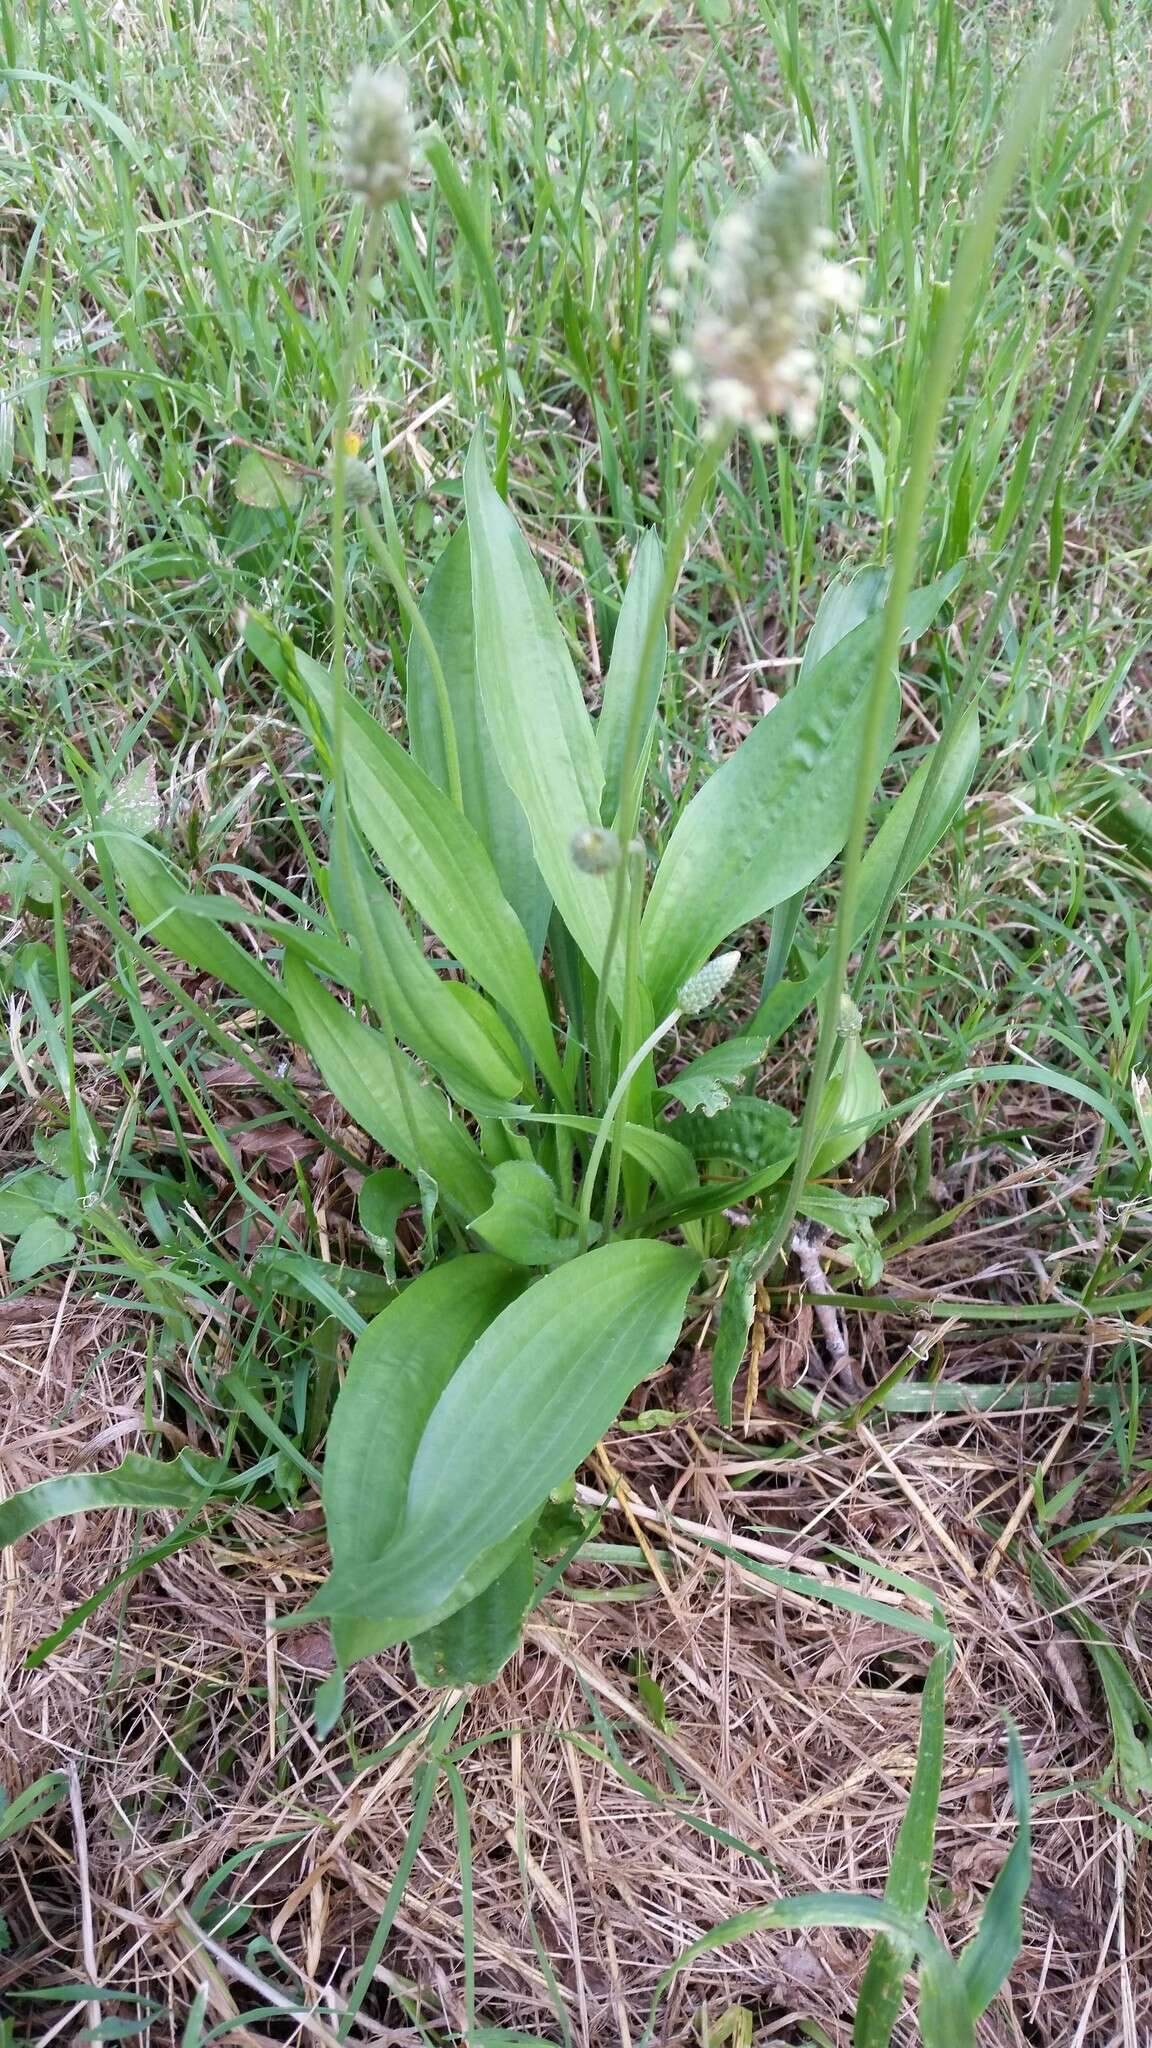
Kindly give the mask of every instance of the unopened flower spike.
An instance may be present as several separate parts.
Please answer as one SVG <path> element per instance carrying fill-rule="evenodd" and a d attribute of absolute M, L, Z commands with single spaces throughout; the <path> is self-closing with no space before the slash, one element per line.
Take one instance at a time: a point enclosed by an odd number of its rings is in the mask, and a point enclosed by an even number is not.
<path fill-rule="evenodd" d="M 413 124 L 409 106 L 407 77 L 397 65 L 376 70 L 361 66 L 352 77 L 343 109 L 336 123 L 345 183 L 364 198 L 374 208 L 399 199 L 407 188 L 411 170 L 413 139 Z"/>
<path fill-rule="evenodd" d="M 677 1007 L 683 1014 L 696 1015 L 705 1013 L 714 1006 L 730 981 L 739 964 L 740 954 L 736 951 L 730 951 L 715 957 L 688 979 L 678 990 L 676 1001 Z"/>
<path fill-rule="evenodd" d="M 855 273 L 825 255 L 832 236 L 823 224 L 825 168 L 817 159 L 795 156 L 765 178 L 754 198 L 721 221 L 710 258 L 702 268 L 703 308 L 689 336 L 673 352 L 672 367 L 690 395 L 699 398 L 712 424 L 745 426 L 761 438 L 771 439 L 776 418 L 784 418 L 796 434 L 807 434 L 814 425 L 823 385 L 815 345 L 821 325 L 858 311 L 861 286 Z M 840 336 L 840 362 L 851 358 L 859 345 L 856 336 Z"/>

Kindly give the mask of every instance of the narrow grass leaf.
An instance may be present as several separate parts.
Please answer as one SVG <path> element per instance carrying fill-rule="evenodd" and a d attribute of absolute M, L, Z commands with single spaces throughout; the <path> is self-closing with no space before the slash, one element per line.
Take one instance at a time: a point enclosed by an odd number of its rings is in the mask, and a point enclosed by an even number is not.
<path fill-rule="evenodd" d="M 922 1918 L 927 1908 L 942 1777 L 945 1727 L 944 1700 L 950 1653 L 944 1648 L 937 1651 L 929 1668 L 922 1699 L 920 1739 L 916 1767 L 905 1813 L 896 1840 L 884 1896 L 900 1912 Z M 882 1934 L 873 1944 L 859 1994 L 853 2037 L 854 2048 L 888 2048 L 901 2003 L 903 1980 L 914 1956 L 911 1947 Z"/>
<path fill-rule="evenodd" d="M 1010 1791 L 1017 1824 L 1016 1838 L 988 1894 L 977 1933 L 961 1954 L 958 1965 L 971 2018 L 980 2018 L 1004 1983 L 1021 1950 L 1022 1940 L 1021 1911 L 1031 1878 L 1031 1803 L 1027 1769 L 1018 1732 L 1010 1722 L 1008 1729 L 1008 1771 Z"/>
<path fill-rule="evenodd" d="M 950 2037 L 938 2033 L 930 2048 L 968 2048 L 973 2033 L 957 1997 L 956 1966 L 923 1920 L 900 1912 L 885 1900 L 854 1893 L 809 1893 L 779 1900 L 720 1922 L 687 1948 L 661 1977 L 653 1995 L 649 2024 L 642 2039 L 641 2048 L 652 2042 L 657 2007 L 676 1976 L 705 1954 L 770 1930 L 799 1930 L 817 1927 L 835 1927 L 883 1934 L 909 1945 L 916 1953 L 936 1961 L 936 1978 L 944 1994 L 942 2002 L 953 2018 L 963 2016 L 959 2031 Z"/>

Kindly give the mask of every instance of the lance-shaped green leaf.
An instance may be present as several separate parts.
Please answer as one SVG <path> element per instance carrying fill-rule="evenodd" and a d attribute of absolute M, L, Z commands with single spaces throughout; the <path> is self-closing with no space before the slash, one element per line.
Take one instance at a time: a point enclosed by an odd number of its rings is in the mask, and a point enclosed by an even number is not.
<path fill-rule="evenodd" d="M 295 1034 L 306 1047 L 330 1090 L 356 1123 L 413 1173 L 432 1177 L 447 1204 L 467 1219 L 488 1205 L 491 1177 L 478 1148 L 437 1090 L 426 1084 L 414 1062 L 397 1047 L 391 1048 L 383 1034 L 360 1023 L 345 1007 L 325 992 L 308 968 L 288 952 L 285 959 L 285 980 L 297 1021 Z"/>
<path fill-rule="evenodd" d="M 487 725 L 504 775 L 526 815 L 538 867 L 567 927 L 594 970 L 599 970 L 612 917 L 613 876 L 584 873 L 572 862 L 571 845 L 577 831 L 601 819 L 604 777 L 592 724 L 546 586 L 512 514 L 491 485 L 478 437 L 473 443 L 465 467 L 477 678 Z"/>
<path fill-rule="evenodd" d="M 656 535 L 648 531 L 639 543 L 616 628 L 595 736 L 604 774 L 602 821 L 611 825 L 620 802 L 624 751 L 637 697 L 640 701 L 636 778 L 642 784 L 649 763 L 657 709 L 667 656 L 667 633 L 663 621 L 648 675 L 640 677 L 640 664 L 652 606 L 658 601 L 664 568 L 664 551 Z"/>
<path fill-rule="evenodd" d="M 414 1673 L 419 1683 L 431 1687 L 489 1684 L 519 1648 L 523 1623 L 535 1592 L 532 1543 L 525 1539 L 510 1562 L 477 1597 L 434 1628 L 411 1639 L 410 1654 Z"/>
<path fill-rule="evenodd" d="M 367 1566 L 387 1550 L 403 1519 L 413 1460 L 435 1404 L 476 1340 L 523 1286 L 524 1276 L 489 1254 L 449 1260 L 416 1278 L 371 1322 L 354 1347 L 329 1427 L 323 1474 L 325 1516 L 335 1573 Z M 333 1624 L 334 1647 L 343 1667 L 395 1640 L 378 1622 L 345 1616 Z"/>
<path fill-rule="evenodd" d="M 1017 1729 L 1009 1722 L 1008 1732 L 1010 1793 L 1017 1823 L 1016 1837 L 986 1899 L 977 1933 L 961 1954 L 958 1966 L 969 2011 L 975 2019 L 983 2014 L 1005 1982 L 1022 1947 L 1021 1911 L 1031 1880 L 1031 1806 L 1027 1766 Z"/>
<path fill-rule="evenodd" d="M 520 805 L 503 775 L 485 721 L 476 678 L 469 541 L 465 524 L 460 525 L 439 558 L 421 600 L 420 611 L 439 655 L 447 690 L 458 759 L 463 808 L 490 855 L 503 892 L 524 925 L 535 959 L 542 953 L 552 902 L 535 862 L 529 830 Z M 428 658 L 419 635 L 411 635 L 407 658 L 407 706 L 409 741 L 413 757 L 442 790 L 450 789 L 441 707 Z"/>
<path fill-rule="evenodd" d="M 401 745 L 351 699 L 346 705 L 345 748 L 350 804 L 363 835 L 404 895 L 447 949 L 508 1013 L 524 1037 L 554 1092 L 567 1096 L 540 978 L 524 928 L 502 893 L 490 857 L 472 825 Z M 263 620 L 249 618 L 244 632 L 249 646 L 300 707 L 318 709 L 325 731 L 332 712 L 333 688 L 330 672 L 298 650 Z"/>
<path fill-rule="evenodd" d="M 127 1454 L 119 1466 L 103 1472 L 79 1472 L 41 1481 L 0 1503 L 0 1550 L 54 1519 L 70 1514 L 111 1507 L 192 1509 L 211 1499 L 216 1488 L 216 1475 L 205 1465 L 194 1463 L 192 1454 L 185 1452 L 175 1461 L 162 1461 L 134 1453 Z"/>
<path fill-rule="evenodd" d="M 878 1070 L 857 1036 L 852 1033 L 845 1041 L 829 1080 L 821 1107 L 816 1150 L 811 1169 L 814 1178 L 831 1173 L 862 1146 L 885 1109 L 885 1100 Z"/>
<path fill-rule="evenodd" d="M 257 957 L 231 937 L 213 914 L 198 915 L 198 898 L 179 881 L 166 861 L 142 839 L 120 828 L 106 827 L 100 834 L 134 917 L 154 942 L 234 990 L 252 1007 L 267 1017 L 287 1036 L 295 1035 L 295 1018 L 283 987 Z M 243 905 L 233 904 L 237 921 L 243 921 Z M 204 899 L 210 913 L 217 909 L 214 899 Z"/>
<path fill-rule="evenodd" d="M 382 988 L 387 991 L 389 1017 L 398 1036 L 437 1073 L 451 1093 L 465 1105 L 484 1113 L 523 1095 L 527 1077 L 513 1041 L 496 1012 L 479 993 L 442 979 L 405 923 L 400 910 L 357 842 L 349 846 L 359 888 L 352 890 L 343 880 L 336 848 L 331 861 L 333 901 L 358 939 L 369 1003 Z"/>
<path fill-rule="evenodd" d="M 385 1551 L 370 1568 L 337 1571 L 306 1611 L 309 1615 L 353 1615 L 377 1620 L 395 1642 L 432 1627 L 481 1589 L 473 1583 L 479 1561 L 495 1557 L 501 1545 L 514 1544 L 551 1490 L 570 1475 L 614 1418 L 633 1387 L 664 1364 L 680 1331 L 687 1295 L 699 1265 L 694 1255 L 660 1242 L 617 1242 L 578 1257 L 540 1279 L 501 1313 L 473 1345 L 428 1416 L 413 1460 L 402 1523 Z"/>
<path fill-rule="evenodd" d="M 677 824 L 656 876 L 645 922 L 645 956 L 650 987 L 658 1010 L 681 982 L 733 931 L 803 890 L 840 851 L 847 836 L 858 755 L 887 579 L 885 571 L 870 568 L 836 579 L 826 592 L 810 631 L 795 685 L 694 797 Z M 905 641 L 923 636 L 962 577 L 963 565 L 910 595 L 901 629 Z M 898 695 L 893 677 L 885 754 L 894 732 Z M 748 1027 L 754 1033 L 766 1027 L 759 1014 Z"/>
<path fill-rule="evenodd" d="M 697 792 L 679 819 L 658 867 L 642 927 L 646 976 L 657 1015 L 670 1004 L 677 990 L 734 930 L 763 915 L 812 881 L 839 853 L 847 836 L 880 624 L 871 617 L 843 638 L 789 691 Z M 899 691 L 891 678 L 882 746 L 887 753 L 895 727 Z"/>
<path fill-rule="evenodd" d="M 947 750 L 932 801 L 911 842 L 910 835 L 932 757 L 921 762 L 888 812 L 865 853 L 861 868 L 853 935 L 858 940 L 871 928 L 893 880 L 900 889 L 929 857 L 960 810 L 980 758 L 981 728 L 975 705 L 964 714 L 953 733 L 936 743 Z M 769 992 L 748 1026 L 749 1033 L 764 1032 L 771 1043 L 817 998 L 828 974 L 827 958 L 802 980 L 781 981 Z"/>
<path fill-rule="evenodd" d="M 396 1277 L 395 1262 L 397 1228 L 402 1213 L 420 1204 L 420 1190 L 416 1181 L 401 1169 L 384 1167 L 367 1176 L 361 1185 L 357 1201 L 357 1215 L 360 1226 L 381 1261 L 387 1281 L 394 1286 Z"/>
<path fill-rule="evenodd" d="M 495 1192 L 490 1206 L 473 1220 L 471 1229 L 495 1252 L 515 1265 L 551 1267 L 575 1255 L 578 1247 L 576 1238 L 558 1236 L 556 1191 L 548 1173 L 534 1161 L 518 1159 L 498 1164 L 494 1169 Z"/>
<path fill-rule="evenodd" d="M 888 591 L 888 571 L 875 565 L 837 576 L 825 592 L 805 643 L 799 674 L 802 678 L 849 632 L 882 609 Z M 916 641 L 927 632 L 947 599 L 954 594 L 966 572 L 967 564 L 961 561 L 939 579 L 910 593 L 902 626 L 903 640 Z"/>

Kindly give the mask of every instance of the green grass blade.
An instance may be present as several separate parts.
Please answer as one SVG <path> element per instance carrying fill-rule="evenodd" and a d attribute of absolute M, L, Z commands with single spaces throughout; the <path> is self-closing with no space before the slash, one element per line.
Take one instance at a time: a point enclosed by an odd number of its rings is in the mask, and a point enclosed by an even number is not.
<path fill-rule="evenodd" d="M 1008 1771 L 1010 1792 L 1017 1823 L 1017 1836 L 989 1892 L 976 1936 L 961 1954 L 958 1965 L 970 2014 L 974 2020 L 985 2011 L 1009 1975 L 1022 1945 L 1021 1910 L 1031 1878 L 1031 1805 L 1027 1768 L 1018 1732 L 1011 1722 L 1008 1727 Z"/>
<path fill-rule="evenodd" d="M 921 1730 L 916 1767 L 905 1814 L 898 1833 L 884 1896 L 894 1908 L 914 1916 L 924 1916 L 927 1906 L 942 1776 L 945 1726 L 944 1695 L 951 1654 L 943 1648 L 936 1653 L 929 1668 L 922 1699 Z M 859 1995 L 854 2031 L 854 2048 L 888 2048 L 901 2000 L 903 1979 L 912 1959 L 912 1949 L 882 1934 L 873 1945 Z"/>

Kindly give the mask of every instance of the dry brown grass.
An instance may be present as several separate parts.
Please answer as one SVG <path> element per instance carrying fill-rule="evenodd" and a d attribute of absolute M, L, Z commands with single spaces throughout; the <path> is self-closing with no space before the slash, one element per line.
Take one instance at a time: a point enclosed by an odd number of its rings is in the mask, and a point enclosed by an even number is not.
<path fill-rule="evenodd" d="M 1095 1462 L 1091 1497 L 1115 1496 L 1106 1427 L 1094 1414 L 1038 1407 L 1025 1416 L 871 1420 L 848 1442 L 800 1444 L 769 1395 L 751 1423 L 764 1455 L 753 1478 L 698 1427 L 617 1438 L 611 1453 L 634 1502 L 631 1524 L 614 1506 L 601 1533 L 627 1544 L 638 1521 L 660 1550 L 664 1590 L 642 1569 L 594 1561 L 569 1574 L 583 1598 L 548 1602 L 503 1680 L 468 1701 L 458 1735 L 474 1840 L 477 2003 L 483 2021 L 559 2038 L 550 1973 L 579 2048 L 638 2041 L 659 1975 L 688 1943 L 730 1914 L 803 1888 L 880 1890 L 914 1766 L 925 1643 L 755 1580 L 738 1559 L 763 1553 L 827 1578 L 830 1543 L 930 1587 L 957 1641 L 935 1871 L 939 1926 L 954 1946 L 970 1934 L 1011 1837 L 1003 1714 L 1020 1724 L 1036 1801 L 1035 1875 L 1010 1991 L 981 2025 L 981 2042 L 1064 2048 L 1137 2048 L 1152 2037 L 1148 1848 L 1084 1790 L 1110 1772 L 1112 1743 L 1105 1703 L 1090 1659 L 1038 1602 L 1017 1559 L 995 1551 L 983 1518 L 1000 1525 L 1020 1504 L 1023 1556 L 1030 1540 L 1029 1477 Z M 236 2017 L 293 1997 L 338 2009 L 385 1899 L 411 1816 L 418 1742 L 382 1760 L 371 1753 L 431 1728 L 437 1701 L 413 1686 L 399 1652 L 354 1673 L 347 1736 L 314 1737 L 309 1702 L 327 1653 L 320 1632 L 272 1633 L 320 1563 L 310 1514 L 292 1521 L 245 1510 L 225 1529 L 175 1553 L 100 1608 L 39 1671 L 23 1668 L 27 1650 L 133 1555 L 133 1516 L 106 1512 L 54 1525 L 5 1555 L 3 1779 L 14 1790 L 47 1769 L 74 1769 L 76 1794 L 4 1850 L 3 1908 L 16 1954 L 37 1950 L 34 1974 L 0 1956 L 0 1992 L 83 1980 L 156 1998 L 170 2015 L 142 2038 L 174 2043 L 199 1985 L 227 2041 L 324 2039 L 322 2021 Z M 6 1304 L 2 1328 L 5 1487 L 118 1457 L 138 1439 L 143 1362 L 130 1317 L 117 1310 L 71 1318 L 66 1294 Z M 736 2002 L 752 2011 L 757 2042 L 825 2039 L 847 2048 L 862 1953 L 856 1937 L 764 1935 L 702 1958 L 670 1990 L 656 2038 L 687 2045 Z M 429 2026 L 463 2027 L 461 1884 L 450 1800 L 442 1787 L 356 2040 L 417 2043 L 413 2001 Z M 1146 1681 L 1152 1676 L 1143 1562 L 1096 1551 L 1062 1574 L 1068 1595 Z M 967 1330 L 941 1340 L 948 1377 L 1075 1378 L 1088 1361 L 1082 1338 L 1003 1340 Z M 216 1898 L 247 1908 L 245 1923 L 212 1934 L 201 1889 L 236 1851 L 252 1851 Z M 636 1656 L 663 1690 L 670 1730 L 649 1721 L 634 1680 Z M 26 2039 L 42 2042 L 76 2032 L 77 2015 L 41 2005 Z M 921 1612 L 846 1562 L 841 1581 Z M 687 1811 L 739 1839 L 756 1857 L 691 1828 Z M 909 1334 L 872 1322 L 873 1359 Z M 698 1540 L 710 1531 L 736 1550 L 726 1561 Z M 935 1289 L 947 1278 L 927 1260 L 916 1279 Z M 613 1729 L 613 1759 L 593 1708 Z"/>

